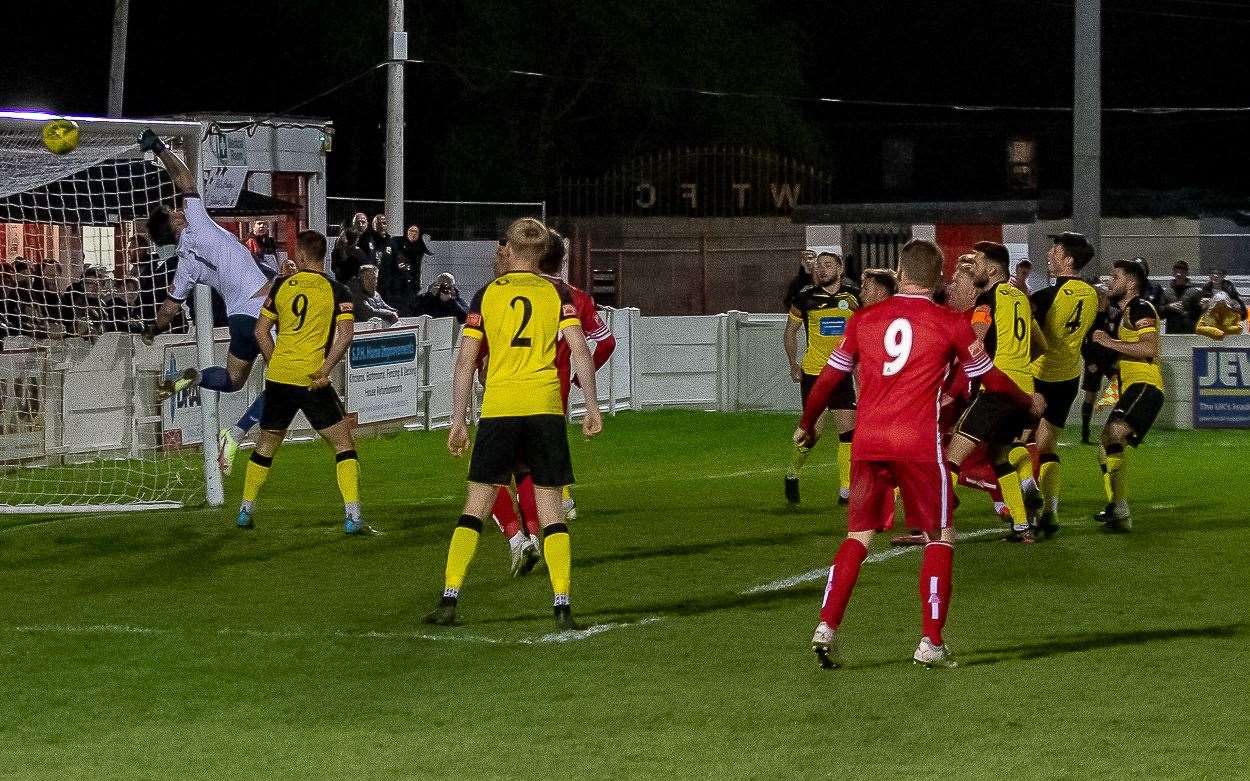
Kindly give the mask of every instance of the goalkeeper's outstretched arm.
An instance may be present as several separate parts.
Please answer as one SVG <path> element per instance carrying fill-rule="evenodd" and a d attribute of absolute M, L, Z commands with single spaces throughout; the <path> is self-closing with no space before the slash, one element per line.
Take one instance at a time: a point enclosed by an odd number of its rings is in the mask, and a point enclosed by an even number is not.
<path fill-rule="evenodd" d="M 157 155 L 168 171 L 178 192 L 184 195 L 197 195 L 196 178 L 181 159 L 168 148 L 152 130 L 146 129 L 140 137 L 140 145 L 143 151 L 150 151 Z"/>

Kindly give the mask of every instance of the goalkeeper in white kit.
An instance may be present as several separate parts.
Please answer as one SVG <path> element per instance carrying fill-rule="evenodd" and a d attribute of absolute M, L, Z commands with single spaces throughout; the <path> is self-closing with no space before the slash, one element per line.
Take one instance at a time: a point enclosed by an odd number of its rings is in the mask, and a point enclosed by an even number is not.
<path fill-rule="evenodd" d="M 197 190 L 195 177 L 183 162 L 149 128 L 140 137 L 141 148 L 156 154 L 167 169 L 182 200 L 182 210 L 172 210 L 162 204 L 152 208 L 147 221 L 147 232 L 156 246 L 177 245 L 178 263 L 167 296 L 158 311 L 155 322 L 145 329 L 144 337 L 149 343 L 157 335 L 167 330 L 181 313 L 181 306 L 199 282 L 207 284 L 224 299 L 228 315 L 230 342 L 227 365 L 185 370 L 179 377 L 159 380 L 156 395 L 160 401 L 194 385 L 213 391 L 232 393 L 243 388 L 260 351 L 254 333 L 261 305 L 269 291 L 270 278 L 243 244 L 234 236 L 211 219 Z M 234 429 L 222 429 L 219 435 L 219 462 L 223 472 L 228 475 L 241 435 L 255 425 L 263 412 L 264 396 L 262 392 Z"/>

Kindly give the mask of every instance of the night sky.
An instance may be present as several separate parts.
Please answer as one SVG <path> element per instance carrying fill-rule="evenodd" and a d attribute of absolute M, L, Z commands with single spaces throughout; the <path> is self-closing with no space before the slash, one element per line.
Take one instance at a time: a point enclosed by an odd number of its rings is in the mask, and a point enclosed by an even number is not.
<path fill-rule="evenodd" d="M 993 128 L 1035 136 L 1043 141 L 1043 188 L 1068 187 L 1069 116 L 1065 114 L 1012 111 L 980 113 L 820 104 L 774 99 L 714 98 L 648 88 L 682 86 L 784 95 L 936 103 L 1061 106 L 1071 104 L 1073 22 L 1071 3 L 1022 0 L 781 4 L 743 0 L 688 0 L 684 2 L 407 2 L 411 55 L 443 63 L 408 67 L 408 197 L 505 198 L 547 197 L 561 175 L 593 176 L 629 157 L 676 145 L 738 143 L 773 148 L 830 169 L 840 166 L 840 146 L 849 135 L 908 131 L 946 143 Z M 125 112 L 132 116 L 214 111 L 266 114 L 286 109 L 380 62 L 385 52 L 385 0 L 168 3 L 132 0 Z M 1225 0 L 1104 0 L 1104 105 L 1250 106 L 1245 54 L 1250 33 L 1250 4 Z M 0 59 L 0 105 L 95 115 L 105 110 L 113 2 L 106 0 L 67 4 L 15 2 L 4 2 L 5 52 Z M 1246 143 L 1250 114 L 1107 116 L 1104 121 L 1105 185 L 1111 187 L 1247 189 Z M 356 84 L 301 109 L 300 114 L 331 117 L 339 130 L 329 164 L 332 194 L 381 194 L 385 75 L 381 69 Z M 546 71 L 567 78 L 554 81 L 499 75 L 496 67 Z M 615 84 L 584 84 L 583 76 Z"/>

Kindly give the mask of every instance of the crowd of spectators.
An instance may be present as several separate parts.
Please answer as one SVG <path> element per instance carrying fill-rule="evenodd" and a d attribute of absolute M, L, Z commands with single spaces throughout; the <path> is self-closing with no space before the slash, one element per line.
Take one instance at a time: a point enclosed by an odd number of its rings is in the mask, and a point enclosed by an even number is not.
<path fill-rule="evenodd" d="M 58 273 L 60 269 L 56 263 L 33 263 L 18 257 L 9 267 L 0 267 L 0 337 L 61 338 L 68 336 L 90 337 L 109 332 L 141 333 L 146 319 L 154 312 L 154 304 L 145 305 L 143 286 L 139 277 L 107 278 L 98 268 L 85 266 L 80 277 L 60 292 L 44 272 Z"/>
<path fill-rule="evenodd" d="M 421 270 L 425 257 L 432 254 L 420 225 L 409 225 L 402 236 L 390 236 L 386 216 L 379 214 L 370 219 L 365 213 L 359 211 L 337 237 L 331 256 L 331 271 L 337 281 L 349 286 L 353 293 L 357 317 L 359 321 L 378 320 L 391 324 L 401 317 L 431 316 L 436 317 L 451 316 L 464 323 L 469 308 L 450 273 L 440 274 L 427 289 L 421 287 Z"/>

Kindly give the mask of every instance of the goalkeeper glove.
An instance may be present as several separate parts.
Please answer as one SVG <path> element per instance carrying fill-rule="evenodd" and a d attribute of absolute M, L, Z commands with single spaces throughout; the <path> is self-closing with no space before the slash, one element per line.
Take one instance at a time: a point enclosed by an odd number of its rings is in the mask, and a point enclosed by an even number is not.
<path fill-rule="evenodd" d="M 145 129 L 139 138 L 140 147 L 145 152 L 152 152 L 158 155 L 166 149 L 166 146 L 154 132 L 150 129 Z"/>

